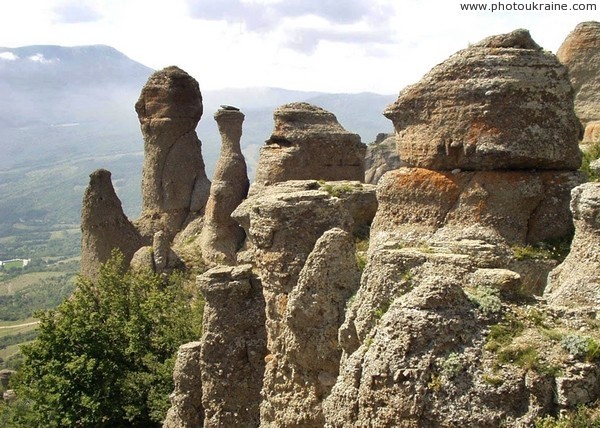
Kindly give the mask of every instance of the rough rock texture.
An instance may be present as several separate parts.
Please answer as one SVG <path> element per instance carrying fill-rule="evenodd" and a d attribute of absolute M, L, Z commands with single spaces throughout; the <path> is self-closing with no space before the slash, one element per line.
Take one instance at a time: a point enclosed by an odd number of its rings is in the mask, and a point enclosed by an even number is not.
<path fill-rule="evenodd" d="M 340 274 L 334 266 L 349 263 L 348 254 L 333 257 L 330 265 L 323 259 L 322 250 L 317 250 L 311 259 L 322 267 L 322 272 L 311 271 L 311 263 L 306 263 L 318 239 L 328 230 L 336 227 L 349 232 L 358 226 L 353 219 L 361 216 L 351 212 L 359 206 L 353 202 L 367 197 L 353 198 L 354 193 L 369 195 L 374 199 L 373 186 L 363 185 L 359 187 L 343 186 L 344 192 L 334 192 L 336 182 L 322 183 L 310 181 L 288 181 L 263 188 L 262 192 L 248 198 L 231 215 L 244 227 L 247 236 L 246 251 L 240 255 L 240 259 L 251 261 L 262 281 L 266 310 L 267 345 L 269 352 L 262 395 L 261 424 L 265 426 L 276 425 L 289 417 L 300 423 L 311 420 L 312 416 L 305 414 L 291 415 L 287 408 L 290 404 L 282 403 L 281 395 L 284 390 L 293 395 L 292 389 L 299 394 L 316 394 L 315 390 L 299 391 L 295 380 L 281 377 L 281 373 L 295 372 L 293 364 L 298 364 L 293 355 L 289 355 L 292 361 L 277 359 L 282 353 L 282 335 L 285 330 L 287 338 L 298 337 L 302 333 L 296 324 L 289 325 L 289 311 L 297 311 L 300 318 L 302 310 L 311 312 L 312 308 L 299 308 L 297 304 L 300 300 L 308 298 L 305 294 L 313 279 L 317 281 L 318 275 L 333 278 L 334 272 Z M 329 309 L 332 314 L 347 292 L 345 287 L 331 303 Z M 327 374 L 332 368 L 323 368 L 320 382 L 331 384 L 332 380 Z M 315 396 L 305 403 L 311 409 L 317 406 L 322 396 Z M 312 373 L 308 378 L 315 382 L 314 373 L 317 369 L 315 365 L 303 371 Z M 328 246 L 328 242 L 338 239 L 331 236 L 320 245 Z M 320 302 L 319 292 L 315 288 L 313 299 Z M 298 283 L 302 270 L 303 274 L 303 286 Z M 330 328 L 338 321 L 331 321 Z M 325 343 L 323 349 L 331 349 Z M 340 197 L 332 195 L 326 189 Z M 341 232 L 335 232 L 337 238 Z"/>
<path fill-rule="evenodd" d="M 245 237 L 243 229 L 231 218 L 231 214 L 240 203 L 246 198 L 249 187 L 246 165 L 240 146 L 240 140 L 242 133 L 242 123 L 244 119 L 244 115 L 241 111 L 221 109 L 215 113 L 214 117 L 217 122 L 222 141 L 221 152 L 216 167 L 205 213 L 201 238 L 201 245 L 202 257 L 207 264 L 235 264 L 236 255 Z"/>
<path fill-rule="evenodd" d="M 203 319 L 203 331 L 201 357 L 202 383 L 202 401 L 205 411 L 205 427 L 259 426 L 259 407 L 266 352 L 265 307 L 260 281 L 252 272 L 252 265 L 241 265 L 236 267 L 216 267 L 198 277 L 198 285 L 206 300 Z"/>
<path fill-rule="evenodd" d="M 298 282 L 290 294 L 284 316 L 282 332 L 275 340 L 271 347 L 265 374 L 265 391 L 269 391 L 268 399 L 263 402 L 261 408 L 261 426 L 283 426 L 306 427 L 324 426 L 324 419 L 321 404 L 330 391 L 338 375 L 341 352 L 337 341 L 338 329 L 343 322 L 347 300 L 357 291 L 360 280 L 360 272 L 357 266 L 353 237 L 341 229 L 332 229 L 319 238 L 299 275 Z"/>
<path fill-rule="evenodd" d="M 571 250 L 565 261 L 550 273 L 546 294 L 550 303 L 555 305 L 575 307 L 590 307 L 600 310 L 600 183 L 595 182 L 584 184 L 573 189 L 571 205 L 575 226 L 575 234 L 571 246 Z"/>
<path fill-rule="evenodd" d="M 176 269 L 185 269 L 184 263 L 170 245 L 170 240 L 164 231 L 155 232 L 151 246 L 145 246 L 140 248 L 134 255 L 131 261 L 130 265 L 133 270 L 141 271 L 148 270 L 159 274 L 170 273 Z"/>
<path fill-rule="evenodd" d="M 469 170 L 540 169 L 578 169 L 581 160 L 578 144 L 582 131 L 580 123 L 573 111 L 573 93 L 565 67 L 550 53 L 542 50 L 531 38 L 527 30 L 517 30 L 508 34 L 490 37 L 459 52 L 431 70 L 420 82 L 401 91 L 397 101 L 388 107 L 383 114 L 393 122 L 398 138 L 398 150 L 401 159 L 414 166 L 440 170 L 465 169 Z"/>
<path fill-rule="evenodd" d="M 382 138 L 377 140 L 372 144 L 368 145 L 365 158 L 365 183 L 376 184 L 384 173 L 407 165 L 400 160 L 396 146 L 396 135 L 380 134 Z"/>
<path fill-rule="evenodd" d="M 130 261 L 135 253 L 142 245 L 142 238 L 123 212 L 121 202 L 115 192 L 111 180 L 111 174 L 108 170 L 98 169 L 90 175 L 90 182 L 84 194 L 82 206 L 81 229 L 82 233 L 81 244 L 81 274 L 92 279 L 96 278 L 99 272 L 100 264 L 105 263 L 110 257 L 114 248 L 122 251 L 126 264 Z"/>
<path fill-rule="evenodd" d="M 582 143 L 585 144 L 596 143 L 600 142 L 600 121 L 589 122 L 586 126 Z"/>
<path fill-rule="evenodd" d="M 600 86 L 600 22 L 591 21 L 581 23 L 569 34 L 557 52 L 558 59 L 567 66 L 571 82 L 575 91 L 575 112 L 584 125 L 593 120 L 600 120 L 600 94 L 598 90 Z"/>
<path fill-rule="evenodd" d="M 274 111 L 274 131 L 261 150 L 257 168 L 256 178 L 250 193 L 256 193 L 260 187 L 290 180 L 306 180 L 311 179 L 336 181 L 341 180 L 349 180 L 364 181 L 364 161 L 366 147 L 361 141 L 359 135 L 348 132 L 338 122 L 335 115 L 319 107 L 306 103 L 292 103 L 281 106 Z"/>
<path fill-rule="evenodd" d="M 182 70 L 173 66 L 156 72 L 148 79 L 135 106 L 143 132 L 145 156 L 142 177 L 142 215 L 135 223 L 148 244 L 157 231 L 164 230 L 171 240 L 187 222 L 202 214 L 209 195 L 210 183 L 206 176 L 200 146 L 195 130 L 203 111 L 201 94 L 197 81 Z"/>
<path fill-rule="evenodd" d="M 386 231 L 380 235 L 372 233 L 372 239 L 376 242 L 388 240 L 393 235 L 407 241 L 427 240 L 433 235 L 464 234 L 469 227 L 484 227 L 511 244 L 531 244 L 550 239 L 563 237 L 572 233 L 573 227 L 569 207 L 571 189 L 583 181 L 581 173 L 566 171 L 552 171 L 538 172 L 522 171 L 502 172 L 498 171 L 456 172 L 435 171 L 418 168 L 401 168 L 386 174 L 380 181 L 378 188 L 378 200 L 380 209 L 374 221 L 373 229 Z"/>
<path fill-rule="evenodd" d="M 201 342 L 193 342 L 180 346 L 178 351 L 173 374 L 174 386 L 174 390 L 170 397 L 171 407 L 168 411 L 163 424 L 163 428 L 196 428 L 201 427 L 203 423 L 202 394 L 200 359 Z"/>

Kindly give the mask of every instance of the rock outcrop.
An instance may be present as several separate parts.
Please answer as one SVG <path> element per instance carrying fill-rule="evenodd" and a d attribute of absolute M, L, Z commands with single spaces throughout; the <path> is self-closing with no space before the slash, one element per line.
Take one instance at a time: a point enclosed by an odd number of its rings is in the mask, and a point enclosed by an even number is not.
<path fill-rule="evenodd" d="M 600 183 L 595 182 L 584 184 L 572 190 L 571 208 L 575 224 L 575 235 L 572 242 L 570 252 L 565 261 L 550 273 L 546 294 L 549 302 L 555 305 L 584 308 L 590 307 L 598 311 L 600 307 Z"/>
<path fill-rule="evenodd" d="M 555 169 L 577 170 L 581 161 L 578 142 L 583 130 L 573 110 L 573 92 L 564 66 L 550 53 L 542 50 L 531 38 L 527 30 L 518 30 L 502 36 L 493 36 L 455 54 L 429 72 L 421 81 L 402 90 L 397 101 L 386 109 L 385 114 L 394 124 L 398 139 L 398 150 L 401 159 L 410 165 L 437 170 L 462 170 Z"/>
<path fill-rule="evenodd" d="M 238 110 L 222 109 L 215 113 L 214 117 L 217 122 L 222 141 L 221 152 L 216 167 L 205 212 L 200 246 L 205 264 L 235 264 L 236 255 L 245 237 L 244 230 L 231 218 L 231 214 L 235 209 L 247 196 L 249 185 L 245 160 L 241 150 L 240 143 L 244 114 Z"/>
<path fill-rule="evenodd" d="M 174 392 L 170 395 L 171 407 L 168 411 L 163 424 L 163 428 L 195 428 L 203 426 L 202 391 L 200 359 L 201 342 L 192 342 L 180 346 L 178 351 L 173 374 L 174 384 Z"/>
<path fill-rule="evenodd" d="M 575 91 L 575 112 L 584 125 L 595 120 L 600 120 L 600 94 L 598 90 L 600 83 L 600 22 L 590 21 L 581 23 L 569 34 L 557 52 L 558 59 L 567 66 L 572 85 Z"/>
<path fill-rule="evenodd" d="M 200 360 L 202 376 L 202 401 L 205 412 L 205 427 L 260 426 L 259 408 L 266 355 L 265 306 L 260 281 L 252 272 L 252 265 L 241 265 L 236 267 L 223 266 L 214 268 L 198 277 L 198 285 L 206 300 L 203 319 L 203 333 Z"/>
<path fill-rule="evenodd" d="M 171 247 L 169 238 L 163 230 L 155 233 L 151 246 L 145 246 L 140 248 L 134 255 L 129 266 L 136 271 L 149 271 L 161 274 L 168 274 L 172 272 L 176 269 L 181 269 L 185 268 L 184 262 Z"/>
<path fill-rule="evenodd" d="M 206 176 L 201 151 L 201 144 L 194 130 L 203 113 L 202 98 L 197 81 L 177 67 L 168 67 L 154 73 L 147 81 L 135 106 L 139 119 L 144 140 L 145 157 L 142 178 L 142 215 L 135 223 L 148 245 L 157 231 L 163 230 L 171 240 L 187 223 L 203 213 L 209 195 L 210 183 Z"/>
<path fill-rule="evenodd" d="M 121 202 L 116 194 L 112 184 L 110 171 L 100 169 L 93 172 L 90 176 L 90 182 L 85 191 L 82 205 L 81 228 L 82 233 L 81 244 L 81 274 L 93 280 L 98 277 L 100 265 L 106 262 L 111 256 L 112 250 L 117 249 L 123 254 L 125 263 L 129 263 L 135 253 L 142 245 L 142 238 L 136 229 L 123 212 Z"/>
<path fill-rule="evenodd" d="M 306 180 L 310 179 L 336 181 L 343 180 L 364 181 L 364 161 L 366 147 L 361 141 L 359 135 L 348 132 L 338 122 L 335 115 L 319 107 L 306 103 L 292 103 L 281 106 L 274 111 L 274 131 L 260 152 L 255 182 L 250 193 L 255 193 L 263 186 L 290 180 Z"/>
<path fill-rule="evenodd" d="M 401 167 L 406 165 L 399 158 L 396 146 L 396 135 L 380 134 L 374 143 L 368 145 L 365 158 L 365 183 L 376 184 L 384 173 Z"/>
<path fill-rule="evenodd" d="M 585 144 L 600 143 L 600 121 L 592 121 L 586 125 L 583 139 L 582 143 Z"/>

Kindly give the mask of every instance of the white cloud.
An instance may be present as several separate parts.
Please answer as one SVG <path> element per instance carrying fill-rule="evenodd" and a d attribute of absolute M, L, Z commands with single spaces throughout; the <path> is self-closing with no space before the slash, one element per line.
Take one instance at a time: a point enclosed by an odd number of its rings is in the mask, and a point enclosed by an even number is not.
<path fill-rule="evenodd" d="M 0 55 L 0 60 L 14 61 L 15 60 L 19 59 L 19 57 L 13 53 L 11 52 L 5 51 L 7 52 L 1 52 Z"/>
<path fill-rule="evenodd" d="M 46 59 L 43 54 L 39 53 L 36 54 L 28 57 L 29 60 L 43 64 L 48 64 L 52 63 L 56 61 L 56 59 Z"/>

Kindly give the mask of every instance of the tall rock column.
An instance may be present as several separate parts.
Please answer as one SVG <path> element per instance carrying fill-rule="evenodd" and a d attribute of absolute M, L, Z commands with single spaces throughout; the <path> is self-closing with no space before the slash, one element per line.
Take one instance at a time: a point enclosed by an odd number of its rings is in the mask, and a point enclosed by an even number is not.
<path fill-rule="evenodd" d="M 126 264 L 130 261 L 136 251 L 142 246 L 142 238 L 123 212 L 121 202 L 115 192 L 111 180 L 111 172 L 100 168 L 90 175 L 90 182 L 84 194 L 82 207 L 81 228 L 82 232 L 81 249 L 81 274 L 86 277 L 94 279 L 98 276 L 100 264 L 105 263 L 110 257 L 113 249 L 118 249 L 124 254 Z"/>
<path fill-rule="evenodd" d="M 135 106 L 139 118 L 144 139 L 145 156 L 142 177 L 142 213 L 136 224 L 146 243 L 150 243 L 155 232 L 163 229 L 171 239 L 188 222 L 202 214 L 209 194 L 210 182 L 206 176 L 204 163 L 201 153 L 201 144 L 195 132 L 195 128 L 203 113 L 202 98 L 197 81 L 177 67 L 171 66 L 154 73 L 147 81 Z"/>
<path fill-rule="evenodd" d="M 241 150 L 240 143 L 244 114 L 238 110 L 228 108 L 217 111 L 213 116 L 217 122 L 222 141 L 221 151 L 210 190 L 210 194 L 206 208 L 201 238 L 202 257 L 207 264 L 221 263 L 228 264 L 235 264 L 235 255 L 243 241 L 245 236 L 244 230 L 231 218 L 231 214 L 235 209 L 247 196 L 249 185 L 245 160 Z"/>

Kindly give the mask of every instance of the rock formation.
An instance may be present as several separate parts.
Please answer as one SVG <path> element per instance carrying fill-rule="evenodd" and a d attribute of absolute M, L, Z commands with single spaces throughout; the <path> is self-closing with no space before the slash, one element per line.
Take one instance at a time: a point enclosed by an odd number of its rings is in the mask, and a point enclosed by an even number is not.
<path fill-rule="evenodd" d="M 590 122 L 586 125 L 583 139 L 582 143 L 585 144 L 600 143 L 600 120 L 598 121 L 594 121 Z"/>
<path fill-rule="evenodd" d="M 575 224 L 575 235 L 572 242 L 570 252 L 564 262 L 551 272 L 546 292 L 549 302 L 556 305 L 574 307 L 590 307 L 596 310 L 600 309 L 600 183 L 594 182 L 584 184 L 573 189 L 571 207 Z"/>
<path fill-rule="evenodd" d="M 142 238 L 138 232 L 123 212 L 121 202 L 115 192 L 111 180 L 111 173 L 103 168 L 93 172 L 90 176 L 90 182 L 84 194 L 82 206 L 81 229 L 82 233 L 81 244 L 81 275 L 93 279 L 97 277 L 100 265 L 108 260 L 114 248 L 120 250 L 124 257 L 125 263 L 129 263 L 135 253 L 142 245 Z"/>
<path fill-rule="evenodd" d="M 216 267 L 198 277 L 198 284 L 206 300 L 203 321 L 203 333 L 200 360 L 202 375 L 202 401 L 205 412 L 205 427 L 259 426 L 259 407 L 266 352 L 265 307 L 260 281 L 252 272 L 252 265 L 243 265 L 235 267 Z"/>
<path fill-rule="evenodd" d="M 500 37 L 491 37 L 460 51 L 433 69 L 418 83 L 403 89 L 395 103 L 387 108 L 384 114 L 393 122 L 398 138 L 398 150 L 401 159 L 414 166 L 438 170 L 454 170 L 557 169 L 577 170 L 581 162 L 578 143 L 582 133 L 581 126 L 573 111 L 573 92 L 564 66 L 550 53 L 542 50 L 531 38 L 527 30 L 518 30 Z"/>
<path fill-rule="evenodd" d="M 338 122 L 335 115 L 321 108 L 305 103 L 290 103 L 277 108 L 274 113 L 274 131 L 261 150 L 257 168 L 256 178 L 250 193 L 255 193 L 262 186 L 290 180 L 304 180 L 311 179 L 335 181 L 342 180 L 364 181 L 364 160 L 366 147 L 360 140 L 360 136 L 346 131 Z"/>
<path fill-rule="evenodd" d="M 396 135 L 379 134 L 375 142 L 367 146 L 365 161 L 365 182 L 371 184 L 376 184 L 384 173 L 407 165 L 400 160 L 396 147 Z"/>
<path fill-rule="evenodd" d="M 575 112 L 584 125 L 595 120 L 600 120 L 600 94 L 598 90 L 600 83 L 600 22 L 591 21 L 581 23 L 571 32 L 557 51 L 557 56 L 560 61 L 567 66 L 572 85 L 575 91 Z"/>
<path fill-rule="evenodd" d="M 208 264 L 220 263 L 229 264 L 235 264 L 236 255 L 245 237 L 243 229 L 231 218 L 231 214 L 234 210 L 247 196 L 249 185 L 244 157 L 241 151 L 240 140 L 242 133 L 242 123 L 244 119 L 244 114 L 238 110 L 222 109 L 215 113 L 214 117 L 217 122 L 222 140 L 221 152 L 216 167 L 205 212 L 200 247 L 204 261 Z"/>
<path fill-rule="evenodd" d="M 172 272 L 176 269 L 182 269 L 186 266 L 177 254 L 171 247 L 168 237 L 164 231 L 159 231 L 154 234 L 152 246 L 145 246 L 140 248 L 134 255 L 129 266 L 134 270 L 141 271 L 145 270 L 161 274 L 167 274 Z"/>
<path fill-rule="evenodd" d="M 175 391 L 170 395 L 171 407 L 167 413 L 163 426 L 165 428 L 196 428 L 202 426 L 204 418 L 202 404 L 202 390 L 200 360 L 200 356 L 201 342 L 193 342 L 179 346 L 173 375 Z"/>
<path fill-rule="evenodd" d="M 163 229 L 171 240 L 187 222 L 202 214 L 209 195 L 210 183 L 206 176 L 200 148 L 201 144 L 196 135 L 195 128 L 203 112 L 202 99 L 198 82 L 178 67 L 168 67 L 155 73 L 148 79 L 135 106 L 139 118 L 144 139 L 145 156 L 142 177 L 142 215 L 135 223 L 148 245 L 156 232 Z"/>

